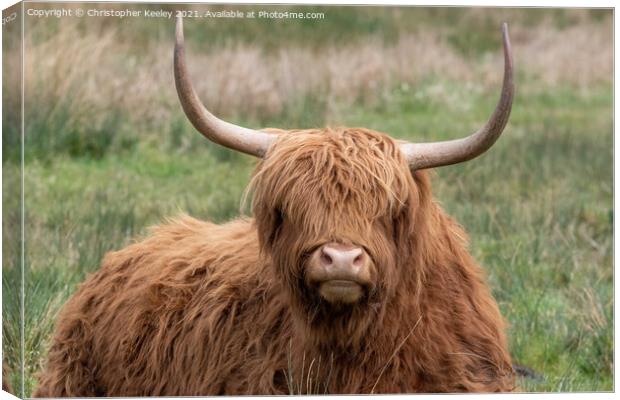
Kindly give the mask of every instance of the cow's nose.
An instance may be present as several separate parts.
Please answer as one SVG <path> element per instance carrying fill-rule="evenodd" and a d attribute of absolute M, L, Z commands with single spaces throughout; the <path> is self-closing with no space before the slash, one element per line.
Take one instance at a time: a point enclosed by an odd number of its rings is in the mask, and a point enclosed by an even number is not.
<path fill-rule="evenodd" d="M 355 275 L 355 274 L 363 265 L 365 255 L 363 249 L 356 247 L 333 244 L 323 245 L 321 249 L 320 262 L 325 269 L 337 274 L 338 272 Z"/>
<path fill-rule="evenodd" d="M 363 248 L 351 245 L 346 245 L 338 243 L 328 243 L 315 250 L 308 266 L 306 277 L 308 284 L 317 286 L 320 294 L 327 301 L 333 303 L 354 303 L 361 299 L 365 290 L 371 286 L 371 267 L 372 263 L 369 256 Z"/>

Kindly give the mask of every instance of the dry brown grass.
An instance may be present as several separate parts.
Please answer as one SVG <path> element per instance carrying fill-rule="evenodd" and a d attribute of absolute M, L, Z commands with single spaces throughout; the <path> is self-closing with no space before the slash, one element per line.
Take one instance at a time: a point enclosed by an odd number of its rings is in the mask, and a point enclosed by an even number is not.
<path fill-rule="evenodd" d="M 402 35 L 392 46 L 371 37 L 366 42 L 345 46 L 326 45 L 320 50 L 301 47 L 285 46 L 268 54 L 260 48 L 238 43 L 229 44 L 210 54 L 204 54 L 190 39 L 189 66 L 199 94 L 212 111 L 226 117 L 262 118 L 279 114 L 291 103 L 307 96 L 318 96 L 325 101 L 328 114 L 332 108 L 361 101 L 365 104 L 374 104 L 395 87 L 405 85 L 414 88 L 425 80 L 441 82 L 441 86 L 431 93 L 441 100 L 450 93 L 449 81 L 472 82 L 473 88 L 483 89 L 497 86 L 501 78 L 501 49 L 474 60 L 468 59 L 447 42 L 446 35 L 438 31 Z M 132 118 L 148 129 L 155 129 L 170 118 L 179 109 L 172 77 L 172 40 L 150 43 L 146 56 L 137 57 L 131 43 L 121 43 L 115 29 L 109 27 L 104 34 L 79 34 L 71 24 L 64 24 L 58 33 L 37 44 L 29 39 L 26 52 L 27 95 L 49 104 L 69 104 L 76 118 L 89 118 L 113 106 L 131 110 Z M 613 60 L 612 23 L 611 19 L 601 22 L 586 20 L 561 30 L 544 23 L 531 27 L 515 24 L 510 27 L 521 87 L 552 88 L 559 85 L 573 85 L 584 88 L 597 83 L 611 81 Z"/>
<path fill-rule="evenodd" d="M 75 126 L 92 123 L 106 116 L 100 111 L 115 107 L 125 107 L 128 101 L 137 104 L 125 90 L 129 81 L 134 74 L 123 74 L 126 46 L 120 45 L 116 39 L 114 31 L 110 31 L 103 35 L 78 35 L 75 30 L 68 26 L 47 40 L 34 44 L 31 37 L 26 37 L 24 64 L 25 86 L 26 118 L 42 113 L 50 120 L 56 118 L 57 114 L 70 110 L 66 117 L 68 125 Z"/>
<path fill-rule="evenodd" d="M 562 30 L 554 29 L 548 24 L 542 24 L 533 28 L 515 27 L 515 56 L 520 59 L 519 64 L 521 68 L 548 87 L 568 83 L 584 89 L 593 84 L 601 82 L 611 82 L 613 75 L 613 21 L 609 19 L 599 24 L 585 23 L 568 27 Z"/>

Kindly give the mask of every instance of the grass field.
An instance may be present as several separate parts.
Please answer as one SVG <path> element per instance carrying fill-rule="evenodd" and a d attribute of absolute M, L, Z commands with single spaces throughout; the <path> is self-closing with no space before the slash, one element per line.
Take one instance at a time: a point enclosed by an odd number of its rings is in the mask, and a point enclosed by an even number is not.
<path fill-rule="evenodd" d="M 190 65 L 202 99 L 221 116 L 252 127 L 273 126 L 288 128 L 334 125 L 365 126 L 416 142 L 461 137 L 481 125 L 493 109 L 501 77 L 499 22 L 509 21 L 517 68 L 517 95 L 508 129 L 491 152 L 474 161 L 434 172 L 434 197 L 465 227 L 471 238 L 471 251 L 487 271 L 490 286 L 510 327 L 508 332 L 513 360 L 542 374 L 542 379 L 519 381 L 522 391 L 609 391 L 613 389 L 613 203 L 613 161 L 612 20 L 610 11 L 569 10 L 323 8 L 325 21 L 246 22 L 216 21 L 209 25 L 186 21 Z M 173 23 L 137 21 L 122 25 L 112 18 L 84 24 L 31 19 L 26 52 L 26 117 L 25 194 L 26 238 L 24 348 L 26 397 L 36 385 L 36 373 L 41 369 L 57 313 L 82 279 L 96 269 L 105 252 L 120 248 L 147 233 L 147 228 L 183 211 L 199 218 L 222 222 L 239 215 L 241 197 L 256 161 L 206 142 L 184 118 L 174 91 L 171 66 Z M 19 388 L 19 250 L 14 227 L 19 220 L 19 157 L 15 152 L 18 129 L 11 125 L 3 128 L 3 351 L 14 387 Z M 4 107 L 17 107 L 16 96 L 3 97 Z"/>

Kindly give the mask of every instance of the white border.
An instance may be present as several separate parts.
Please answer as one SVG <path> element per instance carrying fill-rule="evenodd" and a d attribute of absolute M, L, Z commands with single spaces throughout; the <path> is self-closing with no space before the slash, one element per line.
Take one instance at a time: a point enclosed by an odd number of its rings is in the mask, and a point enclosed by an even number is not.
<path fill-rule="evenodd" d="M 500 2 L 488 0 L 468 1 L 461 0 L 443 1 L 392 0 L 386 1 L 374 0 L 340 0 L 336 1 L 324 0 L 309 1 L 305 0 L 268 1 L 252 0 L 232 0 L 192 2 L 173 0 L 168 1 L 154 1 L 158 3 L 173 3 L 258 4 L 307 4 L 330 5 L 389 5 L 446 6 L 463 6 L 470 7 L 474 6 L 489 7 L 526 7 L 601 8 L 615 8 L 614 2 L 609 0 L 571 1 L 525 0 L 518 1 L 508 0 Z M 581 399 L 586 396 L 591 400 L 616 398 L 616 393 L 535 393 L 523 394 L 519 393 L 511 394 L 478 394 L 464 395 L 468 398 L 476 399 L 480 398 L 503 399 L 533 399 L 543 397 L 553 399 Z M 619 241 L 614 222 L 614 362 L 614 390 L 616 389 L 615 378 L 619 376 L 617 336 L 615 325 L 619 315 L 617 305 L 615 301 L 615 289 L 618 285 L 619 275 L 615 273 L 616 255 L 615 251 L 618 247 Z M 615 157 L 620 147 L 615 139 L 615 122 L 618 115 L 615 100 L 615 95 L 617 87 L 616 80 L 618 66 L 614 62 L 614 210 L 618 209 L 618 200 L 615 195 L 615 189 L 620 182 L 617 172 L 617 167 Z M 456 395 L 441 395 L 395 395 L 388 397 L 395 399 L 452 399 Z M 14 0 L 0 0 L 0 8 L 4 9 L 16 3 Z M 614 24 L 614 55 L 618 50 L 618 33 Z M 0 392 L 0 400 L 16 398 L 5 392 Z M 325 398 L 325 396 L 304 396 L 305 399 L 319 400 Z M 133 0 L 126 3 L 154 3 L 153 1 L 143 0 Z M 346 396 L 346 398 L 362 397 L 367 398 L 376 398 L 386 396 Z M 76 0 L 67 0 L 61 2 L 85 2 Z M 276 398 L 269 396 L 260 396 L 265 399 Z M 2 66 L 0 61 L 0 77 L 2 72 Z M 0 96 L 0 110 L 2 105 L 2 101 Z M 341 396 L 326 396 L 329 397 L 343 397 Z M 2 36 L 0 29 L 0 41 Z M 0 212 L 0 223 L 2 217 Z M 53 1 L 59 3 L 62 1 Z"/>

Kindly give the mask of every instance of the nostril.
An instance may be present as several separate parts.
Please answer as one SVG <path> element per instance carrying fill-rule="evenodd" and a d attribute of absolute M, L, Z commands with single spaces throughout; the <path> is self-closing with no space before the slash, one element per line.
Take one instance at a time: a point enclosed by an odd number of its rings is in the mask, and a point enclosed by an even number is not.
<path fill-rule="evenodd" d="M 355 259 L 353 261 L 353 265 L 356 266 L 360 266 L 363 262 L 364 257 L 363 253 L 362 253 L 355 257 Z"/>
<path fill-rule="evenodd" d="M 323 265 L 330 265 L 333 263 L 333 259 L 326 253 L 323 251 L 320 256 L 320 260 Z"/>

